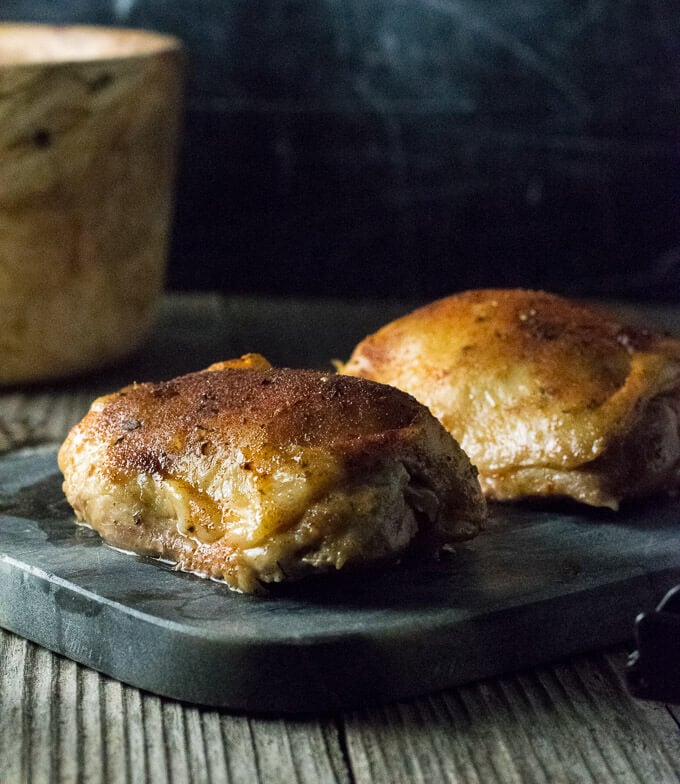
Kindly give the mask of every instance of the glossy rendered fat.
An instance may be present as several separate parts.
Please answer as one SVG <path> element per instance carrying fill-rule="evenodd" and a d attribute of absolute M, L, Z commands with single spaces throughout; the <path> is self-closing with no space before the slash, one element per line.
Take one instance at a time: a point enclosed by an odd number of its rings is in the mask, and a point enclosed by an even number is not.
<path fill-rule="evenodd" d="M 478 467 L 483 490 L 492 498 L 508 499 L 531 495 L 566 495 L 590 504 L 616 508 L 624 497 L 676 489 L 680 481 L 680 340 L 624 325 L 610 314 L 546 292 L 508 289 L 469 291 L 434 302 L 382 328 L 358 345 L 342 372 L 396 386 L 415 396 L 437 416 Z"/>
<path fill-rule="evenodd" d="M 463 451 L 425 407 L 403 392 L 364 380 L 311 371 L 268 368 L 251 362 L 247 369 L 224 362 L 211 369 L 159 383 L 136 384 L 95 401 L 86 417 L 72 430 L 58 454 L 65 492 L 78 517 L 94 527 L 108 542 L 122 548 L 175 560 L 182 569 L 223 579 L 236 590 L 253 591 L 263 582 L 296 579 L 309 573 L 353 565 L 369 565 L 397 556 L 416 540 L 435 545 L 476 534 L 486 513 L 475 471 Z"/>

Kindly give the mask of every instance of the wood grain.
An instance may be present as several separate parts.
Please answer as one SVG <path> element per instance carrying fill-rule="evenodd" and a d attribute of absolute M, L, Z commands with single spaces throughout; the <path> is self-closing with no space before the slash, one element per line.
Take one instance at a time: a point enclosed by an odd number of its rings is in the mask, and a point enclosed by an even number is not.
<path fill-rule="evenodd" d="M 430 697 L 347 716 L 347 743 L 357 782 L 385 781 L 414 782 L 444 781 L 515 784 L 533 782 L 675 782 L 680 770 L 680 737 L 665 706 L 637 702 L 624 691 L 620 677 L 626 654 L 622 648 L 609 653 L 580 658 L 556 666 L 475 684 Z"/>
<path fill-rule="evenodd" d="M 0 24 L 0 163 L 3 173 L 0 186 L 0 385 L 57 377 L 98 366 L 133 351 L 152 326 L 153 308 L 163 284 L 173 191 L 176 139 L 179 122 L 182 61 L 178 40 L 167 37 L 98 29 Z"/>
<path fill-rule="evenodd" d="M 680 734 L 671 712 L 665 705 L 636 701 L 625 692 L 620 678 L 627 652 L 622 648 L 393 705 L 332 716 L 295 719 L 266 718 L 199 709 L 143 693 L 52 654 L 8 632 L 0 631 L 0 780 L 5 784 L 17 782 L 95 782 L 103 784 L 157 784 L 176 782 L 336 784 L 468 782 L 474 784 L 631 783 L 664 784 L 678 781 L 680 766 Z"/>

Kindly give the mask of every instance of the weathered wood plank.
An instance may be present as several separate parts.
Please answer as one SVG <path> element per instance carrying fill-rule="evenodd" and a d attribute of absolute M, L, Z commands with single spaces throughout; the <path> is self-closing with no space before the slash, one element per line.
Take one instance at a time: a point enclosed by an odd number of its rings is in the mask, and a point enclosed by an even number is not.
<path fill-rule="evenodd" d="M 569 784 L 600 784 L 604 782 L 676 783 L 680 777 L 680 735 L 671 715 L 663 706 L 640 704 L 627 694 L 617 673 L 626 653 L 582 657 L 568 663 L 474 684 L 422 699 L 347 715 L 347 748 L 356 783 L 380 781 L 405 782 L 459 782 L 467 784 L 549 784 L 554 781 Z"/>
<path fill-rule="evenodd" d="M 630 705 L 630 710 L 635 716 L 640 735 L 644 740 L 645 746 L 649 748 L 654 757 L 664 761 L 664 770 L 670 769 L 678 781 L 680 778 L 680 706 L 636 699 L 630 695 L 625 685 L 625 669 L 628 653 L 625 649 L 601 654 L 609 667 L 610 676 L 614 681 L 611 694 L 617 694 Z"/>
<path fill-rule="evenodd" d="M 25 779 L 28 765 L 27 731 L 28 713 L 24 698 L 27 646 L 20 638 L 1 632 L 0 637 L 0 660 L 2 668 L 2 678 L 0 682 L 0 775 L 9 782 L 19 782 Z"/>
<path fill-rule="evenodd" d="M 29 688 L 25 697 L 26 704 L 30 706 L 30 725 L 27 735 L 28 744 L 30 748 L 29 763 L 32 780 L 47 780 L 56 766 L 54 737 L 55 715 L 54 693 L 56 686 L 56 660 L 49 651 L 35 646 L 26 646 L 29 662 L 26 670 L 35 672 L 35 677 L 26 684 Z"/>
<path fill-rule="evenodd" d="M 103 756 L 102 765 L 104 772 L 104 781 L 114 784 L 127 784 L 127 759 L 125 717 L 123 698 L 123 685 L 111 679 L 102 679 L 101 686 L 101 694 L 105 719 L 103 726 L 102 743 Z"/>
<path fill-rule="evenodd" d="M 46 393 L 30 392 L 0 395 L 0 452 L 43 444 L 61 442 L 70 428 L 86 413 L 93 396 L 88 392 L 84 393 L 60 392 Z"/>
<path fill-rule="evenodd" d="M 233 715 L 186 705 L 141 692 L 49 652 L 4 630 L 0 630 L 0 780 L 1 784 L 42 783 L 143 784 L 222 784 L 250 784 L 280 782 L 295 784 L 349 784 L 351 779 L 343 758 L 338 726 L 332 718 L 287 720 Z"/>

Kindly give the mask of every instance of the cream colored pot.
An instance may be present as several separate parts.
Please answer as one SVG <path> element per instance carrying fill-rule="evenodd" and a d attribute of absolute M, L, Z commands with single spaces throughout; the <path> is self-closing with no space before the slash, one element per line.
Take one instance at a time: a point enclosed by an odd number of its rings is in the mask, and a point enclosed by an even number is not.
<path fill-rule="evenodd" d="M 149 32 L 103 28 L 0 24 L 0 384 L 13 384 L 68 375 L 107 364 L 135 349 L 150 329 L 156 300 L 163 284 L 170 219 L 182 85 L 182 50 L 176 38 Z"/>

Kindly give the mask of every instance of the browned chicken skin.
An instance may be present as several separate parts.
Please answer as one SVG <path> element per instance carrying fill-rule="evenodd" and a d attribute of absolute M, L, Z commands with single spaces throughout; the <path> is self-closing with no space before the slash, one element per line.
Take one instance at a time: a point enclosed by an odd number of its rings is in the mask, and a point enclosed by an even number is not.
<path fill-rule="evenodd" d="M 484 520 L 485 505 L 473 467 L 458 445 L 427 410 L 408 395 L 387 386 L 322 372 L 270 368 L 264 359 L 251 356 L 161 383 L 136 384 L 95 401 L 86 417 L 72 430 L 58 454 L 66 495 L 80 519 L 91 525 L 111 544 L 131 551 L 168 558 L 185 570 L 225 580 L 234 590 L 253 591 L 262 583 L 296 579 L 310 573 L 352 565 L 367 565 L 398 556 L 416 540 L 428 540 L 431 546 L 474 535 Z"/>
<path fill-rule="evenodd" d="M 677 489 L 680 484 L 680 340 L 623 325 L 616 317 L 544 291 L 508 290 L 473 290 L 434 302 L 386 326 L 360 343 L 341 372 L 389 384 L 408 392 L 430 408 L 477 465 L 483 490 L 490 497 L 503 500 L 529 496 L 565 495 L 587 504 L 616 508 L 624 498 Z"/>

